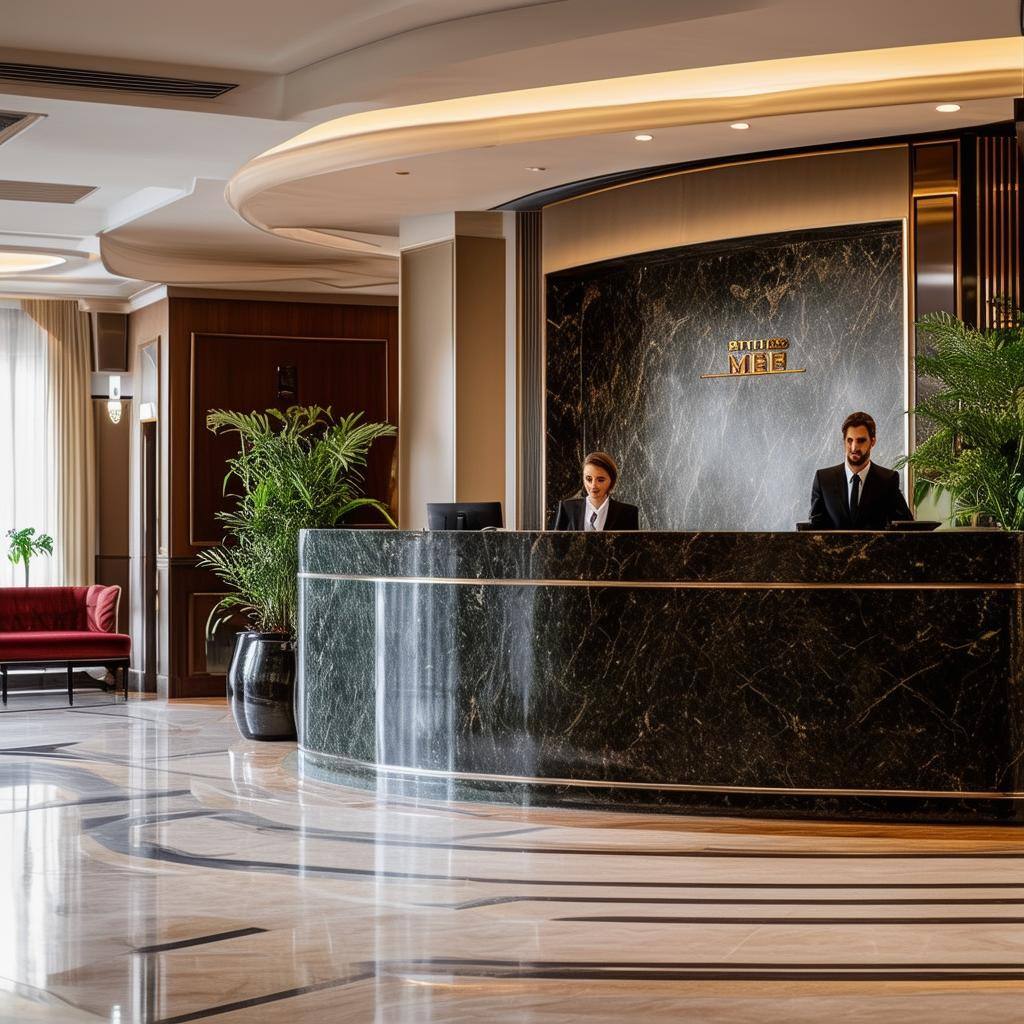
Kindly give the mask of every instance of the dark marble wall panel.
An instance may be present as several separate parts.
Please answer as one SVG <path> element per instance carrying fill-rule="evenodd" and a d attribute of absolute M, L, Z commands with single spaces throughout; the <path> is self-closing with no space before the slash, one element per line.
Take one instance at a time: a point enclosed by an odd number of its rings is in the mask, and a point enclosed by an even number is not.
<path fill-rule="evenodd" d="M 879 425 L 878 463 L 889 466 L 904 449 L 905 371 L 904 286 L 901 225 L 889 223 L 746 239 L 648 254 L 550 275 L 547 280 L 547 376 L 546 503 L 549 522 L 559 500 L 578 493 L 580 460 L 588 450 L 606 449 L 618 457 L 622 471 L 619 498 L 639 504 L 643 528 L 677 530 L 785 530 L 807 515 L 813 470 L 842 460 L 839 423 L 853 409 L 869 410 Z M 701 379 L 701 374 L 726 372 L 728 340 L 789 338 L 788 365 L 807 373 L 725 379 Z"/>

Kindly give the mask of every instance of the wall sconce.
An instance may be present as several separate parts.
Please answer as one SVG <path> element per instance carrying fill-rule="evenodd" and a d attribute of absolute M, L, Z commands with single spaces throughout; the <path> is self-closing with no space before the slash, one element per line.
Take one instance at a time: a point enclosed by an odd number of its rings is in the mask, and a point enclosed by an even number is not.
<path fill-rule="evenodd" d="M 108 416 L 113 424 L 117 424 L 120 422 L 122 413 L 121 390 L 121 376 L 112 374 L 109 378 L 109 385 L 107 407 Z"/>

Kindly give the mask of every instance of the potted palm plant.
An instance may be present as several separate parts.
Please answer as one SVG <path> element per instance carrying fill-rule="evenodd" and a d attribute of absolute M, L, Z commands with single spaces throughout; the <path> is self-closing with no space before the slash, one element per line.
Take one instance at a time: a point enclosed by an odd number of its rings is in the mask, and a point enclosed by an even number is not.
<path fill-rule="evenodd" d="M 8 555 L 8 559 L 14 566 L 20 562 L 24 564 L 25 586 L 29 587 L 29 569 L 30 561 L 33 556 L 43 554 L 52 555 L 53 549 L 53 538 L 46 534 L 40 534 L 36 536 L 35 528 L 29 527 L 20 530 L 9 529 L 6 536 L 10 538 Z"/>
<path fill-rule="evenodd" d="M 1024 524 L 1024 329 L 1019 312 L 1010 326 L 984 330 L 974 329 L 949 313 L 933 313 L 922 318 L 917 325 L 932 340 L 931 353 L 917 357 L 917 369 L 937 382 L 939 389 L 919 403 L 914 411 L 935 429 L 900 465 L 911 465 L 916 475 L 914 494 L 916 503 L 933 491 L 950 495 L 954 526 L 991 522 L 1006 530 L 1020 530 Z"/>
<path fill-rule="evenodd" d="M 283 412 L 276 409 L 247 413 L 213 409 L 206 418 L 210 431 L 238 433 L 241 449 L 227 464 L 224 488 L 234 494 L 234 508 L 217 514 L 227 534 L 225 545 L 201 553 L 198 563 L 209 568 L 230 587 L 231 593 L 222 598 L 213 612 L 242 611 L 252 628 L 238 634 L 227 676 L 227 693 L 238 728 L 247 739 L 295 739 L 293 704 L 295 667 L 294 647 L 297 612 L 298 537 L 300 529 L 336 527 L 359 508 L 373 507 L 394 527 L 385 504 L 361 494 L 362 474 L 372 442 L 396 431 L 387 423 L 363 423 L 359 413 L 335 420 L 329 408 L 296 405 Z"/>

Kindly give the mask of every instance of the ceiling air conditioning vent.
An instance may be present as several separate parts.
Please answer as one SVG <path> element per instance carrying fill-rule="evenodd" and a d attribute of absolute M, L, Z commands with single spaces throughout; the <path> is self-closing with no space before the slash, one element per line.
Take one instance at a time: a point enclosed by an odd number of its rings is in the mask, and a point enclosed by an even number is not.
<path fill-rule="evenodd" d="M 20 123 L 26 116 L 22 114 L 0 111 L 0 135 L 2 135 Z"/>
<path fill-rule="evenodd" d="M 0 79 L 43 85 L 52 85 L 77 88 L 103 89 L 202 99 L 215 99 L 237 87 L 237 83 L 227 83 L 146 75 L 17 63 L 0 62 Z"/>
<path fill-rule="evenodd" d="M 40 202 L 49 203 L 71 204 L 76 202 L 95 191 L 98 186 L 86 186 L 56 183 L 22 181 L 0 180 L 0 201 Z"/>
<path fill-rule="evenodd" d="M 46 115 L 18 112 L 0 111 L 0 145 L 12 138 L 33 123 Z"/>

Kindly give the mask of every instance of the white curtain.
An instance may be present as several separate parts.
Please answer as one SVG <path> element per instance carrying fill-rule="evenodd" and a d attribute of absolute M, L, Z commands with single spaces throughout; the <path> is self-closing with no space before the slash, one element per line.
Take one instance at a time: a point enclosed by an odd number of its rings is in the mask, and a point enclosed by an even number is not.
<path fill-rule="evenodd" d="M 81 586 L 93 583 L 95 572 L 96 509 L 95 488 L 95 453 L 93 407 L 90 395 L 90 336 L 88 315 L 79 311 L 77 302 L 65 300 L 26 300 L 21 301 L 22 310 L 41 327 L 48 340 L 47 383 L 51 460 L 54 464 L 56 501 L 54 548 L 55 575 L 60 584 Z"/>
<path fill-rule="evenodd" d="M 57 461 L 50 403 L 48 334 L 39 324 L 20 309 L 0 306 L 0 586 L 21 586 L 25 582 L 23 565 L 13 566 L 6 556 L 9 544 L 7 530 L 34 527 L 38 533 L 57 534 Z M 37 586 L 54 585 L 63 582 L 57 557 L 41 555 L 31 559 L 30 583 Z"/>

